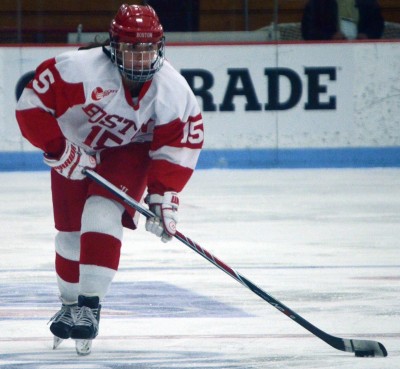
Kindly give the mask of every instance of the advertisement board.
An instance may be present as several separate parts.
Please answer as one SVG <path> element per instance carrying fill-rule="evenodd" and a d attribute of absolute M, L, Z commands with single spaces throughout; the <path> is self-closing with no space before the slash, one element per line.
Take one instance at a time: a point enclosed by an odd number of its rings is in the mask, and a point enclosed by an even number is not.
<path fill-rule="evenodd" d="M 362 43 L 348 42 L 344 43 L 309 43 L 226 45 L 197 45 L 167 46 L 166 58 L 183 74 L 197 97 L 203 112 L 205 127 L 205 150 L 213 157 L 219 154 L 226 157 L 234 155 L 241 163 L 261 157 L 261 166 L 270 163 L 285 165 L 282 161 L 291 152 L 302 155 L 306 161 L 313 157 L 312 152 L 322 150 L 328 155 L 335 149 L 337 158 L 341 151 L 344 157 L 353 155 L 355 149 L 376 150 L 389 149 L 388 154 L 393 162 L 393 151 L 398 154 L 400 143 L 400 106 L 397 100 L 398 81 L 400 74 L 398 42 Z M 36 150 L 21 137 L 15 118 L 16 94 L 17 86 L 21 87 L 22 77 L 33 70 L 44 60 L 77 47 L 73 46 L 47 47 L 22 47 L 0 47 L 0 152 L 23 152 Z M 238 149 L 244 156 L 239 159 Z M 227 158 L 228 167 L 231 159 Z"/>

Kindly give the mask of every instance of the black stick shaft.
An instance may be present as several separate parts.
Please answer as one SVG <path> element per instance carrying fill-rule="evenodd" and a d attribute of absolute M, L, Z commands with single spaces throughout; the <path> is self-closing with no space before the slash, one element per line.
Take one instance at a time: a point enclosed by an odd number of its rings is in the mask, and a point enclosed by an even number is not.
<path fill-rule="evenodd" d="M 362 340 L 344 339 L 330 335 L 315 326 L 288 307 L 254 284 L 249 280 L 195 242 L 178 231 L 177 231 L 174 237 L 207 260 L 239 282 L 271 305 L 307 330 L 314 335 L 333 347 L 342 351 L 353 352 L 368 351 L 372 352 L 377 356 L 387 356 L 387 351 L 381 343 L 373 341 Z M 152 212 L 94 171 L 86 168 L 83 172 L 91 179 L 108 190 L 147 218 L 156 216 Z"/>

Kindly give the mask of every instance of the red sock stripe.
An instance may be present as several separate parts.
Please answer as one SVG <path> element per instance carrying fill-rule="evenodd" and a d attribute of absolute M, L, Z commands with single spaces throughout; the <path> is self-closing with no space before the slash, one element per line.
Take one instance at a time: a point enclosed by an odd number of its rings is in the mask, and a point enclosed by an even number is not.
<path fill-rule="evenodd" d="M 105 234 L 94 232 L 88 232 L 81 235 L 81 243 L 80 264 L 95 265 L 117 270 L 119 265 L 121 242 L 120 240 L 112 236 Z"/>
<path fill-rule="evenodd" d="M 59 277 L 63 280 L 70 283 L 78 283 L 79 281 L 79 262 L 70 260 L 63 257 L 56 253 L 55 264 L 56 272 Z"/>

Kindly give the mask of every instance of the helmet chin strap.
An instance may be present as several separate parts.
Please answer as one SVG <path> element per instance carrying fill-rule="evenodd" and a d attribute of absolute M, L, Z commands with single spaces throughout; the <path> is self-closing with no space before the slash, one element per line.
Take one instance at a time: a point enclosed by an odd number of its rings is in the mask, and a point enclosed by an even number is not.
<path fill-rule="evenodd" d="M 102 46 L 102 50 L 105 55 L 112 61 L 113 61 L 113 58 L 109 49 L 108 49 L 104 46 Z"/>

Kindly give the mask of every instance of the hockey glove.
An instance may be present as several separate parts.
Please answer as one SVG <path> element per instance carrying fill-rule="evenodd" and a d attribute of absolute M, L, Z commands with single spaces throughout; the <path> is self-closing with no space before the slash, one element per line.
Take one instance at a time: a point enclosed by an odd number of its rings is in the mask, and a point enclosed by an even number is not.
<path fill-rule="evenodd" d="M 178 221 L 178 217 L 177 213 L 179 205 L 179 199 L 176 192 L 165 192 L 163 196 L 156 194 L 146 195 L 145 202 L 149 205 L 149 209 L 157 216 L 146 219 L 146 230 L 161 238 L 164 243 L 169 242 L 176 233 L 176 225 Z"/>
<path fill-rule="evenodd" d="M 52 157 L 45 153 L 44 156 L 44 163 L 48 165 L 54 169 L 60 174 L 65 177 L 72 180 L 81 180 L 85 178 L 85 176 L 82 172 L 83 168 L 89 168 L 94 169 L 97 165 L 95 157 L 88 154 L 81 148 L 70 142 L 66 139 L 64 152 L 57 158 Z"/>

